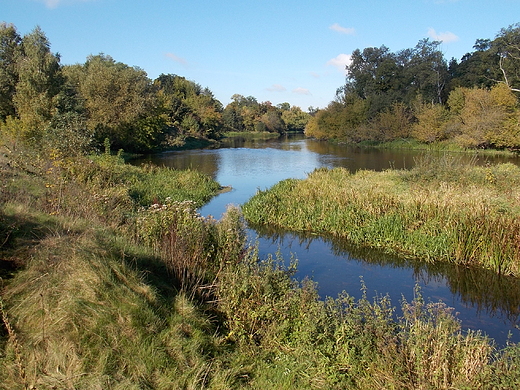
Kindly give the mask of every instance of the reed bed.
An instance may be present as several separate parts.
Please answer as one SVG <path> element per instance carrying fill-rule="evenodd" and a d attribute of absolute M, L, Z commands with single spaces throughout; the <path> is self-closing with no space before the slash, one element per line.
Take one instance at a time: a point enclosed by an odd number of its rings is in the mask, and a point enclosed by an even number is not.
<path fill-rule="evenodd" d="M 342 168 L 314 170 L 305 180 L 288 179 L 279 183 L 268 190 L 259 192 L 243 206 L 244 216 L 252 223 L 276 226 L 290 230 L 333 235 L 344 238 L 357 245 L 381 248 L 388 252 L 403 256 L 431 261 L 445 261 L 488 268 L 503 274 L 520 276 L 520 168 L 512 164 L 479 167 L 473 164 L 464 164 L 459 161 L 440 161 L 425 157 L 423 162 L 419 161 L 416 168 L 408 171 L 400 170 L 389 170 L 382 172 L 360 171 L 353 174 Z"/>

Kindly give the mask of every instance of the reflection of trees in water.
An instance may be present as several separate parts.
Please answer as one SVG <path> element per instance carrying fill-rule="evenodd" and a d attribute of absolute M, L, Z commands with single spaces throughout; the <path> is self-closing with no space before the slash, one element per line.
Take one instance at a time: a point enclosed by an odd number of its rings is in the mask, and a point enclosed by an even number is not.
<path fill-rule="evenodd" d="M 336 144 L 325 141 L 307 140 L 306 147 L 309 151 L 319 154 L 323 158 L 327 158 L 334 157 L 337 162 L 332 162 L 332 166 L 343 167 L 347 168 L 353 172 L 363 169 L 379 171 L 392 168 L 399 169 L 411 169 L 415 164 L 415 158 L 427 154 L 440 155 L 438 156 L 451 155 L 455 156 L 462 161 L 479 165 L 494 164 L 511 162 L 516 163 L 512 158 L 496 155 L 481 155 L 477 157 L 473 154 L 456 154 L 445 151 L 404 149 L 384 149 Z"/>
<path fill-rule="evenodd" d="M 479 312 L 483 311 L 491 317 L 501 317 L 506 318 L 514 325 L 520 324 L 520 279 L 508 276 L 504 276 L 485 269 L 469 268 L 444 262 L 427 262 L 403 258 L 386 254 L 379 250 L 354 246 L 345 240 L 340 240 L 333 238 L 292 232 L 288 233 L 271 227 L 260 226 L 253 227 L 260 237 L 271 240 L 282 245 L 285 239 L 297 238 L 301 247 L 308 249 L 314 240 L 324 241 L 331 245 L 331 252 L 336 256 L 350 258 L 355 261 L 368 263 L 385 267 L 398 268 L 405 268 L 413 270 L 414 277 L 426 284 L 433 281 L 446 283 L 452 294 L 460 297 L 461 302 L 469 306 L 475 307 Z"/>
<path fill-rule="evenodd" d="M 132 164 L 137 165 L 149 163 L 159 166 L 163 166 L 181 170 L 194 169 L 202 172 L 214 178 L 216 177 L 219 169 L 220 155 L 211 150 L 202 151 L 200 150 L 188 150 L 180 152 L 178 151 L 172 152 L 167 152 L 159 154 L 146 156 L 141 158 L 137 158 L 131 161 Z"/>

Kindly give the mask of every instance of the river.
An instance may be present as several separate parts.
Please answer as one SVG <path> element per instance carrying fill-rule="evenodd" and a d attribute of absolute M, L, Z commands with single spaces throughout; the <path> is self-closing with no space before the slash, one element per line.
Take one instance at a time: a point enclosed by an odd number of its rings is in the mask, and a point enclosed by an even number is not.
<path fill-rule="evenodd" d="M 295 278 L 311 277 L 317 284 L 321 298 L 328 296 L 336 297 L 342 290 L 359 299 L 363 282 L 367 286 L 367 297 L 389 294 L 394 306 L 399 306 L 402 297 L 412 301 L 415 286 L 420 285 L 424 299 L 436 302 L 442 301 L 454 309 L 464 329 L 481 330 L 502 346 L 509 340 L 520 343 L 520 280 L 509 277 L 502 277 L 488 271 L 474 270 L 443 264 L 435 265 L 390 257 L 375 251 L 366 251 L 351 247 L 345 242 L 331 240 L 315 236 L 307 237 L 287 232 L 272 231 L 248 228 L 248 236 L 251 243 L 258 242 L 260 257 L 279 252 L 288 261 L 293 257 L 298 260 L 298 269 Z M 414 164 L 414 158 L 423 152 L 418 151 L 369 149 L 343 146 L 307 139 L 300 135 L 268 140 L 237 138 L 227 139 L 220 149 L 205 149 L 168 152 L 147 157 L 146 161 L 179 169 L 197 169 L 209 174 L 222 185 L 232 187 L 231 191 L 220 194 L 199 210 L 202 215 L 220 218 L 229 204 L 240 205 L 244 203 L 259 190 L 267 189 L 279 181 L 289 178 L 304 178 L 317 167 L 344 167 L 354 172 L 360 169 L 382 170 L 390 168 L 411 168 Z M 482 156 L 478 163 L 486 163 Z M 494 158 L 491 163 L 502 161 Z"/>

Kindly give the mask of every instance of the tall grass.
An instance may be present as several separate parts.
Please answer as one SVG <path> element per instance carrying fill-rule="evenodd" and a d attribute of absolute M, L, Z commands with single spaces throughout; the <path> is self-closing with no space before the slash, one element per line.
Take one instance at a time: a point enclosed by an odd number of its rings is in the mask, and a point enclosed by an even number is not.
<path fill-rule="evenodd" d="M 329 234 L 345 238 L 357 245 L 382 248 L 390 253 L 433 261 L 445 261 L 488 268 L 503 274 L 520 275 L 520 250 L 518 236 L 520 229 L 520 168 L 512 164 L 480 167 L 447 157 L 433 159 L 427 155 L 410 171 L 389 170 L 382 172 L 362 171 L 352 174 L 344 169 L 317 169 L 304 180 L 289 179 L 281 182 L 266 191 L 259 192 L 243 206 L 245 217 L 254 224 L 269 224 L 290 230 Z"/>
<path fill-rule="evenodd" d="M 145 205 L 127 192 L 133 184 L 122 166 L 93 162 L 86 166 L 72 160 L 47 160 L 41 170 L 0 170 L 4 181 L 1 200 L 1 256 L 23 266 L 13 275 L 0 281 L 0 388 L 5 389 L 261 389 L 272 388 L 363 389 L 386 388 L 414 389 L 489 388 L 506 389 L 520 386 L 520 354 L 516 344 L 499 351 L 490 340 L 476 333 L 462 333 L 453 312 L 441 304 L 424 302 L 418 292 L 415 300 L 396 309 L 386 296 L 366 297 L 366 292 L 359 301 L 343 293 L 337 298 L 320 301 L 313 281 L 296 282 L 292 277 L 297 262 L 286 263 L 278 256 L 260 259 L 254 246 L 247 249 L 241 212 L 233 207 L 218 221 L 197 215 L 195 199 L 178 200 L 154 194 L 156 186 L 149 186 L 148 199 L 158 199 Z M 374 205 L 371 212 L 384 214 L 388 209 Z M 107 204 L 118 206 L 111 216 Z M 147 177 L 143 171 L 135 171 L 141 177 Z"/>

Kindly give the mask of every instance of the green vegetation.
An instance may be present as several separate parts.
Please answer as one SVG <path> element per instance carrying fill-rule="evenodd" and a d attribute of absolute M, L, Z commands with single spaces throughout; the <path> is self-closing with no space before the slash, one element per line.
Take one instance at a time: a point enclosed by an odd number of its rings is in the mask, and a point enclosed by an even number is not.
<path fill-rule="evenodd" d="M 260 133 L 256 132 L 225 132 L 223 138 L 228 138 L 241 137 L 247 139 L 275 139 L 281 136 L 277 133 L 273 133 L 263 132 Z"/>
<path fill-rule="evenodd" d="M 275 107 L 269 102 L 258 103 L 253 97 L 245 98 L 234 94 L 233 101 L 225 109 L 209 89 L 178 75 L 162 74 L 152 81 L 142 69 L 118 62 L 108 55 L 102 54 L 89 56 L 84 64 L 61 65 L 59 55 L 52 53 L 48 39 L 39 27 L 22 37 L 13 25 L 0 22 L 0 127 L 17 141 L 29 142 L 38 147 L 51 145 L 68 155 L 92 149 L 102 150 L 105 139 L 109 138 L 112 151 L 123 149 L 127 152 L 146 152 L 214 143 L 227 131 L 273 132 L 279 135 L 288 131 L 302 132 L 310 116 L 298 107 L 291 107 L 287 102 Z"/>
<path fill-rule="evenodd" d="M 471 163 L 463 163 L 452 155 L 424 155 L 411 170 L 388 170 L 383 172 L 361 171 L 353 174 L 342 168 L 316 170 L 304 180 L 288 179 L 277 184 L 268 190 L 259 192 L 243 206 L 244 215 L 250 223 L 278 226 L 288 230 L 309 232 L 343 237 L 357 245 L 382 248 L 386 251 L 404 256 L 432 261 L 445 261 L 488 268 L 503 274 L 520 275 L 520 253 L 518 249 L 518 236 L 520 216 L 520 168 L 512 164 L 479 167 Z"/>
<path fill-rule="evenodd" d="M 415 388 L 516 388 L 520 383 L 520 351 L 515 344 L 499 350 L 491 340 L 476 332 L 462 332 L 458 321 L 444 304 L 424 301 L 417 290 L 415 300 L 394 307 L 387 296 L 367 297 L 366 291 L 359 301 L 343 293 L 336 299 L 319 300 L 313 281 L 296 282 L 292 277 L 297 262 L 286 265 L 280 257 L 259 258 L 254 247 L 247 249 L 241 211 L 231 207 L 220 221 L 201 217 L 194 209 L 218 189 L 218 185 L 196 173 L 125 165 L 121 158 L 107 153 L 93 158 L 46 155 L 18 146 L 16 150 L 4 148 L 1 155 L 0 236 L 2 263 L 0 309 L 0 388 L 153 389 L 202 388 L 216 389 L 315 388 L 332 389 Z M 508 165 L 472 173 L 487 183 L 486 192 L 518 180 L 518 170 Z M 424 162 L 420 171 L 399 172 L 402 187 L 421 176 L 423 195 L 428 194 L 428 181 L 440 180 L 440 172 Z M 332 174 L 337 181 L 346 173 L 339 170 L 312 174 Z M 369 182 L 370 172 L 348 177 Z M 503 202 L 501 213 L 507 216 L 509 204 Z M 470 183 L 469 170 L 459 173 Z M 390 184 L 383 179 L 380 190 Z M 374 202 L 373 211 L 382 206 Z"/>
<path fill-rule="evenodd" d="M 223 118 L 224 124 L 228 131 L 233 132 L 246 132 L 261 133 L 265 132 L 281 134 L 287 132 L 303 132 L 311 116 L 295 106 L 291 107 L 288 103 L 283 103 L 275 107 L 269 102 L 260 103 L 252 96 L 247 97 L 237 94 L 232 96 L 233 101 L 227 105 L 223 112 Z"/>
<path fill-rule="evenodd" d="M 367 141 L 382 143 L 400 139 L 412 139 L 428 145 L 448 142 L 464 149 L 481 149 L 488 148 L 518 150 L 520 146 L 518 93 L 520 89 L 519 62 L 520 25 L 517 24 L 501 30 L 494 40 L 477 40 L 474 52 L 466 54 L 459 63 L 454 58 L 448 64 L 439 48 L 441 42 L 421 40 L 416 47 L 393 53 L 386 47 L 358 49 L 353 52 L 351 64 L 347 66 L 347 83 L 339 89 L 335 100 L 314 115 L 306 127 L 305 135 L 321 139 L 329 139 L 352 143 Z"/>

